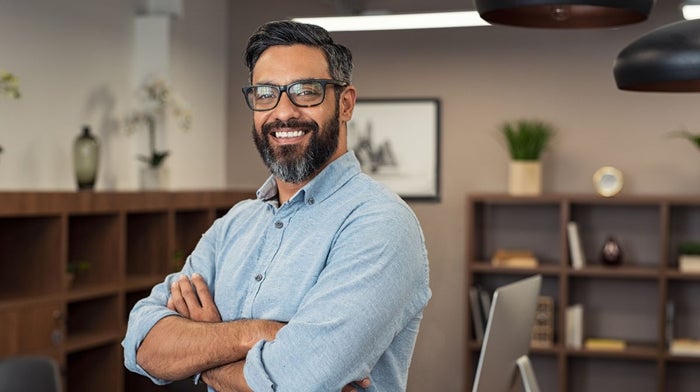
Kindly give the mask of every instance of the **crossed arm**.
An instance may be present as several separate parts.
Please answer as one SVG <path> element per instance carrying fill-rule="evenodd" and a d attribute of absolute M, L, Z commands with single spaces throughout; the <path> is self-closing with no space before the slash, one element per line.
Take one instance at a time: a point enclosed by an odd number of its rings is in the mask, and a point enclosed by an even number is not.
<path fill-rule="evenodd" d="M 137 354 L 137 362 L 153 376 L 165 379 L 181 379 L 201 372 L 203 381 L 217 391 L 251 391 L 243 375 L 246 353 L 260 340 L 274 340 L 277 333 L 285 324 L 280 322 L 265 320 L 240 320 L 224 323 L 203 278 L 195 273 L 189 280 L 185 275 L 179 279 L 172 285 L 167 307 L 179 313 L 182 317 L 167 317 L 159 321 L 150 331 L 139 348 Z M 370 385 L 369 377 L 355 383 L 364 389 Z M 350 392 L 356 389 L 350 384 L 344 387 L 341 392 Z M 171 359 L 178 358 L 177 362 Z"/>

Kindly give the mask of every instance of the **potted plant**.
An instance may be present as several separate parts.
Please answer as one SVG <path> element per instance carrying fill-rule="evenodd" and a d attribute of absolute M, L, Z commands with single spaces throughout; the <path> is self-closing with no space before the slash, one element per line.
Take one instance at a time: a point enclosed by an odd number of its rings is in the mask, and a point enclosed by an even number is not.
<path fill-rule="evenodd" d="M 149 155 L 140 155 L 136 158 L 147 164 L 141 171 L 141 185 L 143 189 L 155 189 L 160 187 L 164 184 L 166 174 L 163 170 L 163 163 L 170 154 L 169 150 L 158 150 L 156 146 L 156 130 L 159 124 L 165 121 L 166 116 L 171 115 L 176 121 L 179 128 L 184 131 L 191 129 L 192 116 L 184 103 L 172 90 L 170 86 L 165 80 L 158 78 L 153 78 L 142 85 L 139 91 L 142 108 L 133 112 L 125 119 L 126 131 L 131 134 L 144 127 L 148 133 L 149 149 Z"/>
<path fill-rule="evenodd" d="M 546 148 L 554 132 L 552 126 L 543 122 L 534 120 L 521 120 L 514 123 L 507 123 L 503 124 L 501 131 L 506 141 L 511 160 L 509 174 L 509 193 L 513 195 L 537 195 L 542 193 L 542 167 L 540 159 L 541 155 Z"/>
<path fill-rule="evenodd" d="M 679 254 L 678 267 L 681 272 L 693 272 L 697 273 L 700 272 L 700 242 L 696 241 L 687 241 L 679 244 L 677 249 Z"/>

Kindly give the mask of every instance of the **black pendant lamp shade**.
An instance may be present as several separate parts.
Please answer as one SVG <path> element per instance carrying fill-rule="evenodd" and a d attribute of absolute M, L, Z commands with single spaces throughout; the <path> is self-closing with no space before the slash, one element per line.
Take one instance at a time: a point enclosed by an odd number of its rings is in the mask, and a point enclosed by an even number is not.
<path fill-rule="evenodd" d="M 630 44 L 619 53 L 614 65 L 614 74 L 617 86 L 622 90 L 660 92 L 700 92 L 700 20 L 687 20 L 673 23 L 656 29 L 642 36 Z"/>
<path fill-rule="evenodd" d="M 490 23 L 526 27 L 557 28 L 586 28 L 609 27 L 630 24 L 646 20 L 653 6 L 654 0 L 475 0 L 476 8 L 482 18 Z"/>

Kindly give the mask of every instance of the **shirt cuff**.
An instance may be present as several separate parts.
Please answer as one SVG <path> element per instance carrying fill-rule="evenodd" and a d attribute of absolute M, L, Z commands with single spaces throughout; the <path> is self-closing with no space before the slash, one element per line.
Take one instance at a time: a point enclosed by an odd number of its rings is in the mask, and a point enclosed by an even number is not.
<path fill-rule="evenodd" d="M 272 392 L 277 390 L 277 386 L 275 384 L 266 373 L 263 361 L 262 354 L 266 340 L 261 340 L 254 345 L 247 355 L 243 371 L 244 376 L 249 388 L 257 392 L 263 392 L 268 391 Z"/>

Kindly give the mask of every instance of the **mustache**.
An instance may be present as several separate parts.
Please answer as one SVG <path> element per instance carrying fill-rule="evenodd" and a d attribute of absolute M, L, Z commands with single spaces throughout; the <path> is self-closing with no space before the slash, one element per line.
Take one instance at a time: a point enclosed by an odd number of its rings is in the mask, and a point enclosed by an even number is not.
<path fill-rule="evenodd" d="M 278 129 L 285 128 L 292 128 L 308 130 L 315 132 L 319 131 L 319 126 L 316 122 L 312 121 L 302 121 L 292 119 L 294 120 L 284 121 L 278 120 L 268 123 L 264 124 L 261 129 L 262 133 L 266 135 Z"/>

